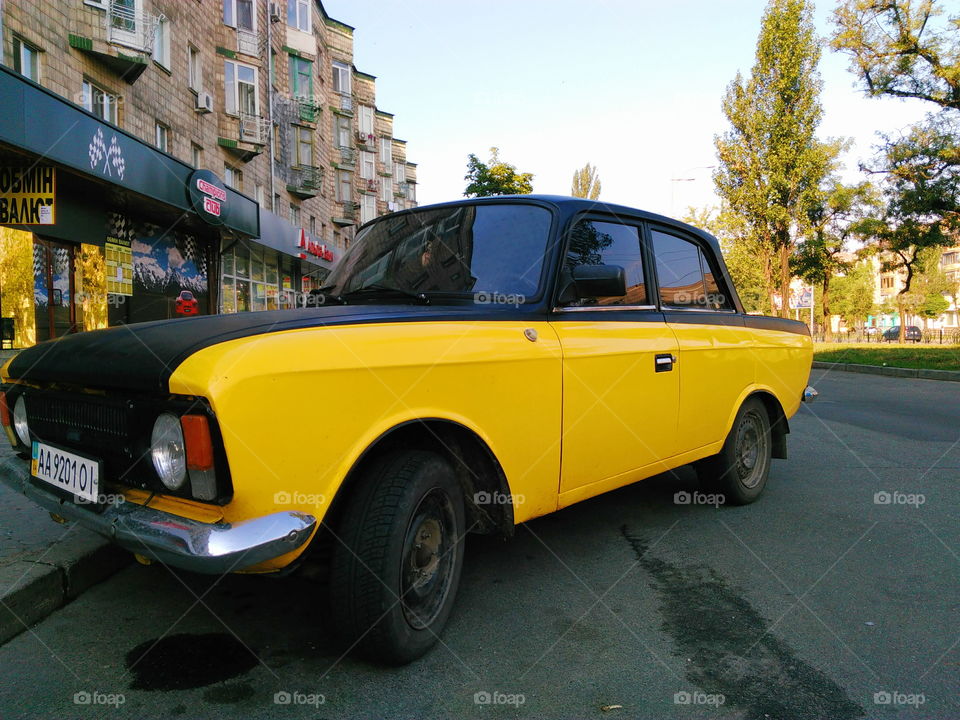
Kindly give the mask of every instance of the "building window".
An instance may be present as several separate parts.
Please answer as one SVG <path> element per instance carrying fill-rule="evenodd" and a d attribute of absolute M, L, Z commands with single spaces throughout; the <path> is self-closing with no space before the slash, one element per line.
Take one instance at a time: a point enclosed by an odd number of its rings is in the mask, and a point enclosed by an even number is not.
<path fill-rule="evenodd" d="M 332 62 L 333 76 L 333 90 L 341 94 L 347 95 L 351 94 L 351 74 L 349 66 L 343 63 L 337 62 Z"/>
<path fill-rule="evenodd" d="M 117 96 L 88 81 L 84 81 L 82 85 L 82 103 L 84 108 L 100 118 L 112 123 L 117 124 Z"/>
<path fill-rule="evenodd" d="M 313 129 L 307 127 L 293 126 L 295 139 L 295 164 L 299 166 L 314 166 L 314 161 Z"/>
<path fill-rule="evenodd" d="M 391 177 L 384 177 L 380 179 L 380 199 L 385 202 L 393 202 L 393 183 Z"/>
<path fill-rule="evenodd" d="M 39 51 L 36 47 L 29 44 L 15 36 L 13 40 L 14 50 L 14 70 L 32 81 L 39 83 L 40 79 L 39 66 Z"/>
<path fill-rule="evenodd" d="M 352 175 L 349 171 L 337 170 L 337 177 L 336 200 L 339 202 L 350 202 L 352 197 Z"/>
<path fill-rule="evenodd" d="M 315 236 L 316 234 L 316 217 L 312 215 L 309 218 L 309 229 L 311 234 Z"/>
<path fill-rule="evenodd" d="M 360 218 L 361 223 L 368 222 L 376 217 L 376 197 L 372 195 L 363 195 L 361 199 Z"/>
<path fill-rule="evenodd" d="M 397 183 L 401 183 L 406 181 L 405 170 L 405 165 L 399 161 L 394 164 L 394 179 Z"/>
<path fill-rule="evenodd" d="M 169 128 L 165 125 L 159 122 L 155 122 L 155 146 L 160 150 L 166 152 L 168 151 L 168 146 Z"/>
<path fill-rule="evenodd" d="M 169 71 L 171 66 L 170 55 L 170 23 L 165 17 L 161 16 L 154 29 L 154 43 L 152 56 L 154 61 Z"/>
<path fill-rule="evenodd" d="M 370 136 L 373 135 L 374 129 L 374 111 L 373 107 L 361 105 L 359 109 L 359 129 L 362 134 L 366 136 Z"/>
<path fill-rule="evenodd" d="M 313 84 L 312 79 L 313 63 L 293 55 L 289 55 L 290 75 L 290 81 L 291 91 L 294 97 L 312 99 L 313 95 Z"/>
<path fill-rule="evenodd" d="M 372 152 L 364 151 L 360 151 L 360 178 L 367 180 L 373 180 L 375 177 L 375 157 Z"/>
<path fill-rule="evenodd" d="M 231 61 L 225 60 L 225 102 L 226 112 L 230 114 L 244 113 L 255 116 L 259 115 L 259 104 L 257 74 L 256 68 Z"/>
<path fill-rule="evenodd" d="M 202 64 L 199 50 L 192 46 L 188 46 L 188 86 L 193 90 L 199 92 L 202 90 Z"/>
<path fill-rule="evenodd" d="M 289 205 L 289 223 L 295 227 L 300 227 L 301 215 L 300 207 L 296 204 L 291 202 Z"/>
<path fill-rule="evenodd" d="M 223 21 L 225 25 L 254 32 L 256 28 L 256 16 L 253 0 L 223 0 Z"/>
<path fill-rule="evenodd" d="M 392 139 L 388 137 L 380 137 L 380 159 L 386 173 L 390 173 L 392 169 Z"/>
<path fill-rule="evenodd" d="M 202 148 L 195 143 L 191 143 L 191 157 L 192 163 L 195 168 L 200 168 L 202 164 Z"/>
<path fill-rule="evenodd" d="M 310 0 L 287 0 L 287 24 L 290 26 L 307 33 L 311 33 L 311 27 Z"/>
<path fill-rule="evenodd" d="M 336 146 L 341 148 L 350 147 L 351 143 L 350 138 L 350 119 L 340 115 L 334 115 L 334 139 Z"/>
<path fill-rule="evenodd" d="M 416 202 L 416 184 L 413 182 L 407 182 L 407 199 L 412 202 Z"/>
<path fill-rule="evenodd" d="M 228 165 L 225 165 L 224 176 L 224 181 L 227 186 L 239 191 L 242 191 L 242 171 L 239 170 Z"/>
<path fill-rule="evenodd" d="M 262 207 L 264 203 L 264 186 L 258 182 L 255 186 L 255 193 L 254 198 L 258 205 Z"/>

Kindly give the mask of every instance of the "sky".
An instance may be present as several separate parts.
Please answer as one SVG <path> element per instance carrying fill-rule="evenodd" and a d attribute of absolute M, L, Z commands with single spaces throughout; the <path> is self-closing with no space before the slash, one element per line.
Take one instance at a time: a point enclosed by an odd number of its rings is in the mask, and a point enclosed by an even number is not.
<path fill-rule="evenodd" d="M 498 146 L 501 159 L 534 176 L 534 192 L 569 195 L 573 171 L 589 162 L 597 167 L 602 183 L 601 199 L 681 218 L 687 207 L 716 206 L 710 167 L 716 164 L 713 137 L 727 128 L 720 104 L 726 88 L 738 71 L 747 76 L 752 66 L 765 0 L 595 0 L 586 3 L 563 0 L 455 0 L 322 0 L 329 15 L 354 27 L 354 61 L 358 69 L 377 76 L 377 108 L 395 114 L 394 135 L 407 141 L 407 160 L 418 163 L 418 200 L 420 205 L 462 198 L 468 154 L 488 160 L 490 147 Z M 847 137 L 855 143 L 844 159 L 846 180 L 858 179 L 858 162 L 870 159 L 877 132 L 895 133 L 932 110 L 919 100 L 869 99 L 856 87 L 846 56 L 830 51 L 825 40 L 820 68 L 823 80 L 821 137 Z M 814 23 L 821 38 L 829 35 L 833 2 L 817 4 Z"/>

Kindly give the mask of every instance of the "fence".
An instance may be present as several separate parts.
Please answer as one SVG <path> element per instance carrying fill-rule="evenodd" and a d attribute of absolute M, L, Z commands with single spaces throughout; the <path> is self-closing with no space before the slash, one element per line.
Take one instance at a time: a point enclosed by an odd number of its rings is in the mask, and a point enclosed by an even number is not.
<path fill-rule="evenodd" d="M 836 343 L 873 343 L 896 342 L 897 338 L 890 340 L 884 340 L 884 329 L 878 328 L 871 332 L 861 329 L 844 333 L 833 333 L 829 342 Z M 938 329 L 922 330 L 920 344 L 947 345 L 955 345 L 960 344 L 960 328 L 942 328 Z M 820 329 L 812 335 L 815 342 L 828 342 Z"/>

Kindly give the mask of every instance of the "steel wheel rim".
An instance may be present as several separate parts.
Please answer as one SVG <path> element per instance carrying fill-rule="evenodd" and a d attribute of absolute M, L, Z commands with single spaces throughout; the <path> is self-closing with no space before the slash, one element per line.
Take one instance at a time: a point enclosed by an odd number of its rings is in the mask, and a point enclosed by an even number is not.
<path fill-rule="evenodd" d="M 452 583 L 456 553 L 454 547 L 456 522 L 452 502 L 445 491 L 435 488 L 421 498 L 405 535 L 401 564 L 401 605 L 405 619 L 413 629 L 422 630 L 428 627 L 442 611 Z"/>
<path fill-rule="evenodd" d="M 751 410 L 744 417 L 737 429 L 737 439 L 735 447 L 736 465 L 736 470 L 739 481 L 746 488 L 750 489 L 754 488 L 760 483 L 766 462 L 768 437 L 762 420 L 756 411 Z"/>

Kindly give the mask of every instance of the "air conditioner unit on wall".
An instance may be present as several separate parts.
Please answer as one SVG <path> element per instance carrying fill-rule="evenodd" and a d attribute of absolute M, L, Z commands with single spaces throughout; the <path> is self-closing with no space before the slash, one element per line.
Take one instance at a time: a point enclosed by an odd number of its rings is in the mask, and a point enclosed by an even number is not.
<path fill-rule="evenodd" d="M 280 3 L 276 2 L 269 2 L 269 15 L 271 23 L 277 23 L 281 22 L 283 18 Z"/>
<path fill-rule="evenodd" d="M 195 112 L 202 114 L 211 113 L 213 110 L 213 99 L 210 93 L 200 91 L 197 95 L 196 101 Z"/>

